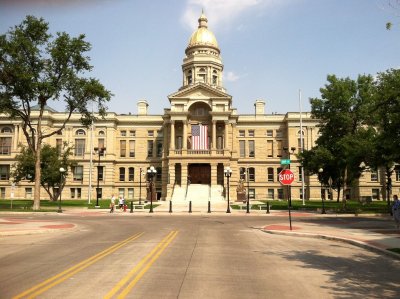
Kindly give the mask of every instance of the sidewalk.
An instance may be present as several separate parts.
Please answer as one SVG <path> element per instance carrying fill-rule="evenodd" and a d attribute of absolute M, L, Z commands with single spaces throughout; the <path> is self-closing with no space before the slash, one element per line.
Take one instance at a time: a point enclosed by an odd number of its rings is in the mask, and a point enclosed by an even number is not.
<path fill-rule="evenodd" d="M 400 254 L 395 253 L 387 250 L 388 249 L 396 248 L 400 249 L 400 230 L 396 228 L 393 220 L 388 216 L 368 216 L 362 215 L 358 216 L 350 215 L 328 215 L 314 214 L 315 218 L 305 219 L 296 218 L 306 213 L 292 212 L 292 229 L 291 231 L 287 212 L 274 212 L 274 215 L 287 215 L 287 220 L 280 223 L 265 226 L 261 230 L 267 233 L 301 237 L 305 237 L 334 240 L 347 243 L 398 259 L 400 260 Z"/>

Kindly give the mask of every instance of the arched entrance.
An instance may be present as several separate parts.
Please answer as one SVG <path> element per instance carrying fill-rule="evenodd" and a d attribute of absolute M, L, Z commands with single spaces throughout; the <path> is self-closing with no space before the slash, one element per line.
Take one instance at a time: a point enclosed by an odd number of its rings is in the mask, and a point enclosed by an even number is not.
<path fill-rule="evenodd" d="M 193 184 L 206 184 L 210 185 L 211 183 L 211 168 L 210 164 L 189 164 L 188 173 L 190 181 Z"/>

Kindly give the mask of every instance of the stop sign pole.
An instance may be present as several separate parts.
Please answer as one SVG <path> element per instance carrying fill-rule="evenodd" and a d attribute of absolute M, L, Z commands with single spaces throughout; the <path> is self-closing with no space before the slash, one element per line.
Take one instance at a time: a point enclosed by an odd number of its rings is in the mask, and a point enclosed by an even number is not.
<path fill-rule="evenodd" d="M 289 216 L 290 230 L 292 230 L 291 211 L 291 185 L 295 178 L 294 173 L 289 169 L 284 169 L 278 174 L 279 181 L 282 185 L 286 185 L 288 190 L 287 195 L 288 193 L 288 206 Z"/>

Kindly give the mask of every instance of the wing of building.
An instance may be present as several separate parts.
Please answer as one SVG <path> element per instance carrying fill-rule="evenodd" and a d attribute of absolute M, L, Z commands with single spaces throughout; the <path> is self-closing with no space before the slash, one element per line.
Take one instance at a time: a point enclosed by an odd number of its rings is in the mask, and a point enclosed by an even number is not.
<path fill-rule="evenodd" d="M 190 37 L 182 64 L 182 86 L 174 93 L 168 96 L 169 106 L 162 115 L 148 115 L 148 101 L 139 100 L 137 104 L 138 115 L 109 113 L 106 118 L 95 122 L 93 132 L 80 124 L 80 115 L 75 115 L 60 135 L 55 135 L 46 141 L 55 146 L 61 146 L 65 141 L 74 146 L 74 159 L 77 163 L 68 177 L 63 193 L 63 199 L 76 198 L 96 197 L 96 186 L 100 198 L 110 198 L 112 194 L 122 195 L 127 199 L 146 198 L 146 170 L 153 165 L 157 171 L 155 178 L 157 200 L 179 199 L 187 195 L 187 184 L 205 186 L 194 193 L 200 198 L 220 198 L 224 196 L 225 186 L 224 168 L 229 166 L 232 170 L 230 181 L 230 199 L 241 200 L 240 194 L 246 188 L 250 200 L 281 199 L 285 198 L 286 189 L 278 182 L 278 174 L 282 170 L 281 159 L 289 158 L 284 148 L 295 149 L 291 158 L 291 169 L 296 176 L 292 186 L 292 199 L 303 198 L 301 170 L 295 155 L 301 150 L 301 136 L 305 149 L 311 149 L 318 137 L 317 120 L 311 118 L 310 113 L 302 113 L 302 130 L 300 126 L 300 113 L 275 114 L 266 112 L 265 101 L 254 100 L 254 115 L 240 115 L 234 107 L 232 97 L 223 86 L 223 65 L 217 40 L 208 27 L 207 17 L 201 14 L 198 28 Z M 34 184 L 24 181 L 12 187 L 10 174 L 19 143 L 26 143 L 18 120 L 12 121 L 5 115 L 0 115 L 0 197 L 30 198 Z M 380 200 L 384 194 L 384 176 L 377 173 L 370 173 L 363 176 L 358 186 L 348 190 L 348 197 L 368 195 Z M 306 199 L 321 199 L 321 187 L 315 175 L 304 179 Z M 61 126 L 66 114 L 49 109 L 45 111 L 44 127 L 56 128 Z M 399 189 L 400 171 L 396 168 L 394 185 Z M 93 154 L 94 148 L 106 150 L 99 156 L 98 151 Z M 328 188 L 322 187 L 323 193 L 327 192 Z M 46 198 L 47 194 L 43 190 L 42 197 Z M 38 114 L 33 110 L 32 117 Z M 91 155 L 94 163 L 91 168 Z"/>

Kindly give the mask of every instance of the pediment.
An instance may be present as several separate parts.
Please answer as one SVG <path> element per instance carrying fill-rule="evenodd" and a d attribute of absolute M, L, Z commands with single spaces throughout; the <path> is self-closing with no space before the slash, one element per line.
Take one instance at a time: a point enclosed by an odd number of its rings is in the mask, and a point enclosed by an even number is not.
<path fill-rule="evenodd" d="M 184 89 L 170 95 L 167 97 L 171 100 L 177 99 L 200 100 L 208 100 L 211 98 L 218 98 L 231 99 L 232 97 L 226 93 L 224 92 L 211 87 L 205 84 L 200 83 Z"/>

